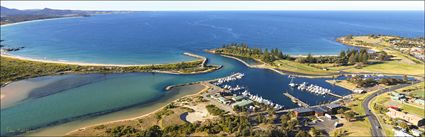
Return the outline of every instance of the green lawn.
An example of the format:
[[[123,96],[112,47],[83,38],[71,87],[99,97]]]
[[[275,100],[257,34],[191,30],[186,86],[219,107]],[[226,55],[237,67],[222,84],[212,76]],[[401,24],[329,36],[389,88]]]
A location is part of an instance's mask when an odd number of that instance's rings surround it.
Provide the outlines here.
[[[294,61],[282,60],[276,60],[278,61],[274,61],[274,63],[277,67],[278,69],[286,71],[300,73],[304,74],[317,75],[331,75],[337,73],[334,71],[329,71],[314,67],[307,64],[299,63]]]
[[[420,116],[425,117],[425,109],[418,107],[420,106],[415,106],[407,104],[402,104],[401,107],[402,111],[406,112]]]
[[[377,64],[369,65],[360,69],[352,68],[345,71],[358,73],[361,72],[380,73],[398,74],[415,75],[423,75],[424,73],[424,64],[410,64],[402,63],[398,61],[387,61],[381,64]]]

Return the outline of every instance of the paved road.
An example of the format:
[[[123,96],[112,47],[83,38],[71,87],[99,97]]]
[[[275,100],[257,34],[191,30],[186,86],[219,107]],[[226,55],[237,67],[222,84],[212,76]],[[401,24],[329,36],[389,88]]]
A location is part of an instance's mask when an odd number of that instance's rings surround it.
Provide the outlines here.
[[[377,136],[382,137],[380,136],[385,136],[382,131],[381,125],[380,124],[376,116],[371,111],[368,104],[369,104],[372,99],[378,95],[388,92],[392,91],[408,86],[412,85],[410,84],[402,84],[400,85],[392,86],[390,89],[386,88],[380,90],[367,97],[366,98],[363,102],[362,105],[366,112],[365,113],[369,120],[372,126],[372,136]],[[413,84],[419,83],[421,81],[415,81]]]

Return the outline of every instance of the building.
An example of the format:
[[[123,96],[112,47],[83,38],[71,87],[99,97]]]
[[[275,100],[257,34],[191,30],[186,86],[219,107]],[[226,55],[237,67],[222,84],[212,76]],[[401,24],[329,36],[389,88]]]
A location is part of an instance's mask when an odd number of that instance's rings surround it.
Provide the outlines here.
[[[232,100],[236,102],[236,101],[240,101],[245,98],[242,96],[234,96],[233,95]]]
[[[425,100],[423,99],[416,99],[415,98],[414,103],[422,105],[425,105]]]
[[[417,130],[419,129],[411,129],[412,134],[415,136],[419,136],[424,132]]]
[[[326,108],[328,113],[332,114],[336,114],[339,109],[343,108],[344,107],[338,104],[328,104],[330,105],[326,105],[325,108]]]
[[[243,100],[233,103],[232,105],[233,109],[235,106],[244,107],[249,106],[253,104],[253,101],[244,99]]]
[[[302,116],[310,116],[315,114],[315,113],[312,109],[308,108],[298,108],[294,110],[294,112],[297,117]]]
[[[216,100],[223,104],[229,104],[230,102],[231,101],[227,99],[222,96],[220,95],[222,94],[217,93],[213,95],[212,94],[211,98]]]
[[[220,97],[217,98],[218,101],[223,104],[229,104],[230,102],[231,101],[225,98],[220,96]]]
[[[356,88],[358,89],[354,89],[353,92],[359,94],[365,93],[367,92],[363,89],[362,89]]]
[[[402,94],[395,92],[391,92],[391,96],[392,94],[391,98],[392,100],[401,101],[405,101],[406,100],[406,96],[403,94]]]
[[[390,110],[386,113],[389,117],[394,118],[398,118],[402,119],[419,127],[425,125],[425,118],[415,115],[399,111],[392,109],[387,109]]]
[[[310,108],[314,111],[315,114],[314,115],[318,117],[319,116],[324,116],[327,111],[326,108],[322,107],[312,107],[314,108]]]
[[[413,137],[413,136],[403,131],[394,129],[393,128],[394,132],[394,136],[399,137]]]

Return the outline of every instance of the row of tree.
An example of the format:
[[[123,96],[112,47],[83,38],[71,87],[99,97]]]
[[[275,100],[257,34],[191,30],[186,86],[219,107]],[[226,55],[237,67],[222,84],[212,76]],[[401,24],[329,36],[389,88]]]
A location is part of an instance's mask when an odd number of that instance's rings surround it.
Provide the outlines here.
[[[340,52],[339,56],[324,56],[314,57],[310,54],[307,55],[307,57],[301,57],[296,59],[297,62],[302,63],[336,63],[340,65],[352,65],[358,63],[360,63],[367,64],[370,56],[366,49],[357,50],[353,49],[348,49],[350,50],[344,50]]]
[[[223,45],[223,47],[219,49],[216,50],[217,53],[228,54],[234,55],[237,56],[254,58],[262,60],[262,61],[270,63],[276,60],[283,59],[289,59],[290,57],[289,55],[285,54],[283,54],[283,52],[277,48],[273,49],[270,50],[266,48],[263,50],[259,48],[252,48],[248,47],[248,45],[244,43],[230,43],[232,44]]]
[[[354,77],[348,78],[347,80],[352,83],[356,84],[357,87],[371,87],[377,84],[392,85],[404,83],[408,81],[407,77],[406,76],[402,79],[392,78],[382,78],[378,80],[376,80],[372,78],[363,78],[360,76],[356,76]]]

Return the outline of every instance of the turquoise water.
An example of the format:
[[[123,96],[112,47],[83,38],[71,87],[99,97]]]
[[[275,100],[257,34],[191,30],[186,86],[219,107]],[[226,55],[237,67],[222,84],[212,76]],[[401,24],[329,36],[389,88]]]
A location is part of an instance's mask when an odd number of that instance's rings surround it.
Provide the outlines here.
[[[215,78],[226,76],[235,72],[242,72],[246,74],[246,78],[236,83],[248,87],[250,91],[289,108],[297,107],[289,99],[281,94],[288,89],[289,78],[269,70],[247,68],[239,61],[201,52],[206,48],[214,48],[228,42],[246,42],[256,47],[278,47],[289,53],[296,54],[312,53],[319,54],[334,54],[347,47],[334,42],[335,37],[350,34],[367,34],[371,33],[390,34],[414,37],[423,35],[423,13],[415,12],[146,12],[134,14],[103,15],[86,18],[72,18],[29,23],[1,28],[1,39],[5,39],[5,46],[26,46],[27,48],[13,54],[30,57],[85,62],[122,64],[145,63],[167,63],[192,59],[180,54],[184,52],[192,52],[209,58],[209,63],[223,65],[222,69],[211,73],[195,75],[179,75],[148,73],[134,73],[103,75],[95,74],[70,76],[70,78],[57,78],[62,81],[34,89],[29,98],[6,108],[1,108],[1,135],[12,134],[22,131],[34,129],[118,111],[124,111],[153,101],[168,96],[164,90],[165,86]],[[293,95],[310,104],[316,104],[323,101],[335,100],[335,98],[319,96],[304,92],[290,91]],[[323,79],[296,78],[295,82],[299,83],[304,81],[329,88],[341,95],[351,94],[347,90],[325,83]]]

